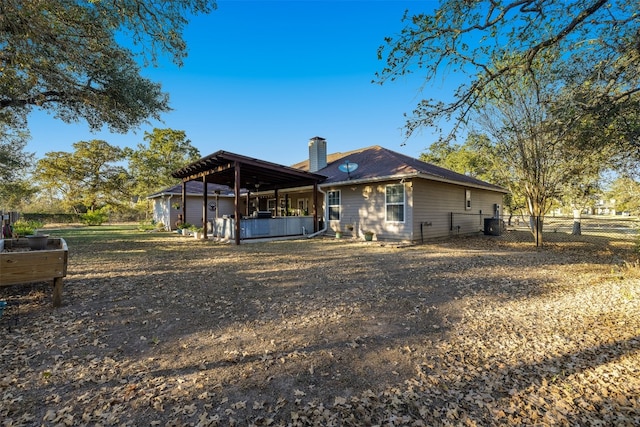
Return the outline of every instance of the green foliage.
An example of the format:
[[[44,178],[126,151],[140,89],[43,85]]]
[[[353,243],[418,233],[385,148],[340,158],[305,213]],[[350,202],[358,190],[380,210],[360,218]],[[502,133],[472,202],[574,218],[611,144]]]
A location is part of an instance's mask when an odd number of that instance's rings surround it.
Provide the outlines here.
[[[420,155],[420,159],[454,171],[463,174],[477,178],[507,188],[511,188],[509,180],[505,179],[504,166],[503,162],[496,161],[493,155],[491,142],[486,135],[472,133],[462,145],[455,144],[445,141],[439,141],[431,145],[426,152]],[[509,213],[518,213],[527,206],[521,194],[514,194],[513,192],[504,196],[503,204]]]
[[[2,116],[0,113],[0,182],[14,182],[18,181],[20,177],[24,175],[24,171],[30,166],[34,156],[32,153],[27,153],[24,151],[27,143],[27,134],[23,131],[14,131],[6,126],[2,121]]]
[[[636,0],[587,1],[581,0],[499,0],[490,2],[461,0],[443,0],[432,13],[404,15],[405,26],[397,37],[388,37],[378,52],[379,58],[386,60],[386,65],[378,75],[378,82],[392,81],[410,73],[422,73],[426,81],[438,84],[452,73],[462,82],[454,92],[452,102],[426,98],[418,104],[407,122],[406,129],[408,136],[420,127],[438,127],[441,121],[453,121],[454,126],[445,139],[451,139],[461,127],[470,123],[474,110],[484,103],[505,100],[495,89],[497,80],[518,84],[528,79],[532,95],[548,106],[557,126],[566,134],[576,133],[581,135],[575,139],[596,150],[604,145],[615,145],[619,151],[635,146],[635,153],[640,159],[640,121],[637,114],[640,98],[640,57],[638,29],[640,22]],[[589,122],[591,129],[584,128]]]
[[[92,130],[99,130],[106,124],[112,131],[125,132],[151,118],[159,119],[161,113],[169,111],[168,98],[159,85],[142,76],[135,56],[142,55],[149,62],[156,63],[159,53],[168,53],[179,66],[186,55],[186,45],[181,35],[188,17],[200,13],[208,13],[215,8],[214,0],[178,0],[169,2],[127,1],[37,1],[7,0],[2,2],[0,17],[0,71],[0,123],[12,129],[26,129],[28,113],[34,108],[45,110],[66,122],[86,121]],[[129,37],[129,47],[125,48],[117,44],[116,37]]]
[[[133,194],[143,198],[154,192],[181,182],[171,176],[171,173],[196,160],[200,157],[199,150],[191,145],[191,141],[187,139],[184,131],[168,129],[154,129],[151,133],[146,132],[144,138],[148,145],[139,144],[136,150],[129,150],[129,170],[135,182]]]
[[[161,222],[157,222],[154,220],[147,220],[145,221],[140,221],[138,226],[138,230],[141,231],[160,231],[164,230],[164,224]]]
[[[97,209],[95,210],[89,211],[85,213],[80,215],[80,218],[83,223],[90,226],[97,226],[101,225],[108,220],[109,216],[107,211],[103,209]]]
[[[78,212],[86,210],[96,210],[99,206],[120,204],[122,200],[129,199],[129,188],[131,184],[131,178],[125,168],[116,164],[125,158],[124,151],[101,140],[79,141],[73,144],[75,151],[71,153],[63,152],[48,152],[44,158],[38,161],[36,168],[36,176],[43,188],[61,195],[63,204],[67,210]]]
[[[34,198],[38,190],[29,179],[16,178],[15,180],[9,181],[0,181],[0,199],[2,207],[9,210],[20,211],[24,205]]]
[[[606,194],[607,198],[615,200],[615,209],[619,212],[628,212],[632,215],[636,215],[640,216],[640,182],[637,181],[630,177],[623,176],[616,179],[612,184],[610,189]]]
[[[50,213],[22,213],[20,216],[26,220],[31,220],[40,222],[45,224],[60,223],[65,223],[69,224],[71,223],[78,222],[79,218],[77,214]]]
[[[27,177],[32,167],[34,154],[25,152],[27,140],[27,135],[22,129],[16,130],[12,130],[7,124],[2,122],[2,113],[0,109],[0,205],[4,209],[19,210],[23,203],[33,197],[37,190]],[[0,71],[0,80],[2,79]]]
[[[33,220],[21,220],[23,219],[17,221],[12,224],[14,233],[21,237],[34,234],[39,228],[43,227],[43,223],[39,221]]]
[[[482,139],[486,140],[486,136],[473,133],[469,136],[465,143],[461,145],[443,141],[438,141],[434,143],[428,148],[426,152],[420,155],[420,159],[462,174],[497,184],[496,176],[491,170],[492,164],[487,157],[487,153],[482,151],[485,145],[480,142]]]

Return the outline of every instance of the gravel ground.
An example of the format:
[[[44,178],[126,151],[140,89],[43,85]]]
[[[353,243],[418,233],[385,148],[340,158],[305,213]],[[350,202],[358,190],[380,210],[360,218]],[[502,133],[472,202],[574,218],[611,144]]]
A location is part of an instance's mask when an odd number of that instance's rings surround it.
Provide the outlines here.
[[[554,243],[538,250],[529,243],[513,243],[483,237],[414,246],[322,239],[257,243],[238,246],[194,240],[171,233],[132,233],[105,238],[69,237],[70,259],[61,308],[52,309],[48,283],[0,288],[0,298],[20,303],[19,313],[7,311],[1,320],[0,424],[4,426],[105,425],[213,426],[348,425],[415,426],[438,425],[640,425],[640,271],[637,248],[629,244]]]

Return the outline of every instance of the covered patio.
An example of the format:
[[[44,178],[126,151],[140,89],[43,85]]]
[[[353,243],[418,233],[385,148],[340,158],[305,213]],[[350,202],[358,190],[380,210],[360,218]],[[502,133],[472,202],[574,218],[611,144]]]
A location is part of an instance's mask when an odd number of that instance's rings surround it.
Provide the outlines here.
[[[258,237],[280,237],[285,235],[302,234],[306,231],[318,231],[320,202],[318,184],[325,180],[324,176],[277,164],[224,151],[218,151],[172,173],[173,177],[182,180],[183,202],[186,196],[186,182],[198,180],[203,182],[203,195],[202,214],[205,239],[208,232],[207,228],[209,211],[207,187],[208,183],[224,185],[234,189],[234,216],[221,223],[223,227],[231,228],[230,234],[238,245],[242,239]],[[284,224],[282,219],[288,215],[286,209],[283,216],[279,208],[274,209],[274,214],[269,210],[260,210],[260,205],[256,204],[254,212],[250,212],[250,202],[243,211],[240,201],[244,198],[250,200],[253,195],[271,193],[277,204],[279,198],[279,191],[286,189],[299,189],[307,187],[311,191],[312,195],[308,211],[310,224],[300,221]],[[182,216],[186,219],[186,204],[182,203]]]

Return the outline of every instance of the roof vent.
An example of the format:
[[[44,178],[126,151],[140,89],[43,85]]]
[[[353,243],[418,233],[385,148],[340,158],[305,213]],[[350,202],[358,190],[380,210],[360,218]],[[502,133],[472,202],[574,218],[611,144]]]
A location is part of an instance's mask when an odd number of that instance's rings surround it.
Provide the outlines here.
[[[323,138],[317,136],[310,139],[309,144],[309,172],[316,172],[321,169],[325,168],[327,165],[327,155],[326,140]]]

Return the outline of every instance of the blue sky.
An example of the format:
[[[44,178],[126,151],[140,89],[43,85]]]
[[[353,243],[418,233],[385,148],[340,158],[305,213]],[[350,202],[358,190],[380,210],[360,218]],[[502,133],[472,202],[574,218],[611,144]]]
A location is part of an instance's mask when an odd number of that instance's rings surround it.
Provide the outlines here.
[[[71,151],[73,143],[81,140],[102,139],[113,145],[134,147],[143,141],[144,132],[156,127],[183,130],[203,156],[222,150],[287,165],[306,159],[308,155],[308,140],[316,135],[326,138],[329,152],[346,151],[376,144],[416,157],[438,137],[426,129],[405,142],[402,130],[405,120],[403,113],[410,113],[422,97],[452,95],[446,85],[423,88],[429,93],[420,93],[422,82],[418,75],[380,85],[371,83],[385,63],[377,58],[377,48],[384,43],[384,37],[397,35],[403,27],[401,20],[405,10],[430,12],[437,6],[436,1],[306,0],[252,1],[246,0],[219,0],[218,9],[211,14],[193,18],[185,31],[190,53],[181,69],[164,60],[160,68],[144,68],[144,75],[162,84],[164,91],[169,93],[173,111],[163,116],[163,122],[154,122],[126,135],[105,132],[91,133],[85,123],[67,125],[39,111],[30,116],[31,139],[26,150],[41,158],[48,151]]]

